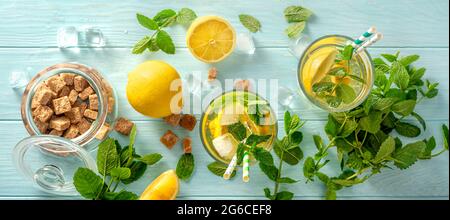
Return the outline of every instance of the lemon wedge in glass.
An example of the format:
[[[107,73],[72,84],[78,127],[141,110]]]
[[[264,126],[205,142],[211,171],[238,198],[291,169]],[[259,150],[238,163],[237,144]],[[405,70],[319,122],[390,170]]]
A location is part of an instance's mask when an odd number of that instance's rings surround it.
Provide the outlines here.
[[[305,68],[303,68],[303,81],[306,91],[312,92],[312,85],[321,81],[327,74],[333,66],[335,62],[336,56],[338,52],[335,48],[323,48],[316,52],[311,55],[311,56],[305,64]]]

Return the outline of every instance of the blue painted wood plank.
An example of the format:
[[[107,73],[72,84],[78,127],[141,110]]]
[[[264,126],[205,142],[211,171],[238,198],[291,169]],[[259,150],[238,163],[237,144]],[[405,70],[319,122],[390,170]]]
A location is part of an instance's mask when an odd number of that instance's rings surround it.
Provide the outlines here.
[[[283,17],[283,11],[286,6],[300,4],[311,9],[315,14],[309,23],[306,32],[314,38],[333,33],[344,34],[357,37],[371,25],[376,25],[385,35],[385,39],[376,46],[389,47],[448,47],[449,21],[449,2],[441,0],[429,0],[401,1],[379,0],[375,1],[367,0],[362,1],[344,0],[299,1],[289,0],[219,0],[209,1],[205,4],[206,0],[192,0],[188,1],[174,0],[165,1],[117,0],[105,1],[101,0],[59,1],[55,0],[43,1],[18,0],[14,1],[2,0],[0,4],[0,46],[5,47],[17,46],[22,47],[41,47],[56,46],[56,32],[59,27],[66,26],[96,25],[102,29],[108,41],[107,45],[114,47],[131,47],[139,39],[149,32],[139,26],[135,19],[135,13],[139,12],[152,16],[158,11],[165,8],[172,8],[177,10],[183,7],[191,7],[200,15],[216,14],[223,16],[231,22],[239,32],[245,31],[238,19],[239,13],[248,13],[258,18],[262,24],[262,32],[255,35],[259,47],[273,47],[286,46],[289,41],[282,31],[288,26]],[[185,30],[181,26],[170,30],[178,47],[185,47]]]

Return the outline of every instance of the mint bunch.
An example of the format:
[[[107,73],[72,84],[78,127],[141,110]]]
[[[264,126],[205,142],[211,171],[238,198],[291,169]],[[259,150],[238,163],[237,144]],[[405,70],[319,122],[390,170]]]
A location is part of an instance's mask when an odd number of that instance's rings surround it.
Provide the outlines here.
[[[327,186],[326,199],[336,199],[336,192],[344,187],[348,187],[365,182],[368,178],[379,173],[384,169],[394,166],[400,169],[406,169],[420,159],[430,159],[439,155],[448,150],[448,127],[443,124],[444,140],[444,148],[433,155],[433,151],[436,147],[436,142],[434,137],[407,144],[403,144],[399,137],[395,137],[392,132],[395,131],[401,136],[413,138],[420,135],[422,131],[418,126],[405,120],[411,118],[416,119],[423,129],[426,129],[425,121],[419,114],[414,111],[416,106],[425,99],[432,99],[438,94],[437,83],[432,83],[422,78],[426,70],[425,68],[416,68],[412,64],[419,59],[418,55],[399,57],[399,51],[395,54],[381,54],[384,59],[380,58],[374,59],[375,69],[375,86],[367,100],[360,106],[348,112],[334,113],[329,114],[325,130],[330,140],[326,146],[320,136],[314,136],[314,141],[318,152],[312,157],[308,157],[305,161],[303,172],[308,182],[313,181],[317,178]],[[327,164],[328,149],[336,146],[342,173],[336,177],[331,177],[321,172],[321,168]]]
[[[168,54],[175,54],[175,46],[171,37],[164,29],[176,23],[184,25],[188,25],[197,18],[197,16],[194,11],[188,8],[182,8],[178,13],[171,9],[167,9],[163,10],[158,13],[152,18],[147,17],[141,14],[136,14],[139,24],[144,27],[152,31],[154,31],[152,35],[146,36],[137,42],[134,47],[132,51],[133,54],[141,54],[147,49],[151,52],[156,52],[160,50]]]
[[[129,145],[123,148],[117,140],[109,138],[100,143],[98,147],[97,162],[98,172],[101,176],[98,175],[93,171],[87,168],[78,168],[73,177],[75,188],[84,198],[98,200],[134,200],[139,199],[137,195],[131,192],[124,190],[116,192],[119,183],[129,184],[139,179],[145,172],[148,166],[153,165],[162,159],[162,155],[156,153],[142,156],[136,154],[134,146],[136,134],[136,127],[134,126],[131,132]]]

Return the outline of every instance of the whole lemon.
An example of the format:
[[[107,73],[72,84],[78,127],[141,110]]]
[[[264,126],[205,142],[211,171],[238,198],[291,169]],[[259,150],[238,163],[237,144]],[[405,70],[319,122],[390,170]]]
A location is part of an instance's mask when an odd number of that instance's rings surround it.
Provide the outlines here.
[[[162,61],[147,61],[140,64],[132,71],[128,75],[128,81],[126,89],[127,98],[132,107],[137,111],[144,115],[155,118],[162,118],[181,111],[182,103],[182,92],[180,76],[172,66]]]

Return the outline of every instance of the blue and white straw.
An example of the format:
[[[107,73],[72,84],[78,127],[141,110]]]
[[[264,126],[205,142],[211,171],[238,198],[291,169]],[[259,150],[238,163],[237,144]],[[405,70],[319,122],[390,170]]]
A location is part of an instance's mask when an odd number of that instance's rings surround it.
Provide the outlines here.
[[[374,34],[376,33],[376,28],[374,27],[370,27],[369,30],[362,34],[358,39],[354,40],[354,42],[352,42],[352,44],[353,48],[357,49],[361,44],[365,42],[367,38],[369,38]]]
[[[383,38],[383,34],[379,33],[376,33],[371,39],[365,42],[357,49],[355,53],[357,54],[363,51],[370,46]]]

